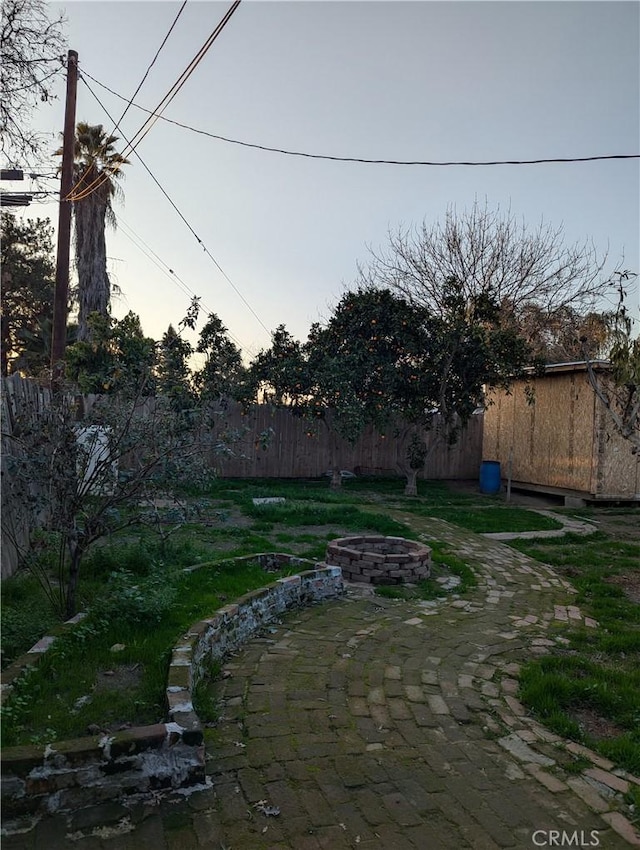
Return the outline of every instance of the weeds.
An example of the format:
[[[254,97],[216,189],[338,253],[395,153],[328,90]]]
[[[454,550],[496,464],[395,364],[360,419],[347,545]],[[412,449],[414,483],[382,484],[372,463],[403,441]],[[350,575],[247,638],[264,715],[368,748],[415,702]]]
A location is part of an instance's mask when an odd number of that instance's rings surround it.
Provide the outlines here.
[[[178,635],[199,618],[210,615],[223,604],[269,581],[257,564],[238,565],[229,559],[258,552],[283,551],[314,559],[323,559],[328,539],[364,530],[416,539],[407,526],[389,516],[388,509],[401,507],[406,514],[436,516],[477,531],[530,530],[551,525],[538,514],[505,506],[497,499],[455,493],[439,482],[421,482],[419,499],[404,498],[402,479],[346,480],[341,492],[330,491],[326,481],[216,481],[197,497],[202,507],[199,523],[185,521],[174,533],[160,538],[150,529],[122,533],[89,551],[83,564],[82,603],[91,615],[70,634],[60,637],[34,673],[21,678],[3,710],[4,745],[85,735],[88,726],[111,730],[123,723],[154,723],[165,715],[164,692],[171,649]],[[610,579],[637,568],[640,553],[636,544],[615,542],[600,532],[588,538],[572,536],[540,542],[515,542],[516,547],[562,571],[577,589],[580,607],[600,621],[601,629],[577,629],[568,633],[571,643],[554,668],[549,657],[532,662],[523,675],[523,700],[553,729],[588,744],[628,769],[638,771],[640,717],[630,706],[640,704],[637,659],[640,629],[639,610]],[[8,660],[31,646],[55,620],[33,577],[16,577],[3,582],[3,650]],[[474,572],[441,543],[432,540],[432,576],[411,592],[427,600],[446,594],[437,578],[455,575],[461,582],[447,591],[462,595],[477,583]],[[205,675],[193,695],[204,722],[216,723],[215,690]],[[585,719],[586,710],[609,723],[609,735],[598,738]],[[253,497],[284,496],[285,503],[254,506]],[[126,687],[109,689],[106,684],[129,671]],[[383,595],[404,594],[405,588],[378,588]],[[183,568],[205,562],[201,569],[186,573]],[[114,653],[117,643],[125,648]]]
[[[265,584],[265,574],[256,562],[243,563],[217,562],[190,572],[166,572],[166,584],[172,586],[173,600],[160,617],[142,619],[136,615],[138,600],[122,617],[117,605],[99,604],[78,627],[58,639],[33,671],[15,683],[13,693],[3,708],[2,743],[7,746],[30,742],[34,734],[43,734],[46,729],[55,729],[56,738],[72,738],[86,734],[87,727],[92,725],[112,731],[124,723],[143,725],[158,722],[165,715],[164,694],[171,650],[176,638],[198,619],[211,614],[226,601]],[[114,671],[114,665],[139,668],[139,677],[121,690],[103,690],[98,686],[104,671]],[[287,572],[269,575],[270,581]],[[123,597],[130,602],[129,587]],[[114,652],[116,646],[123,646],[122,650]],[[79,704],[84,696],[90,699]]]
[[[443,506],[439,505],[421,505],[414,508],[409,505],[402,506],[407,510],[418,515],[428,516],[442,519],[477,533],[512,532],[542,530],[557,530],[563,526],[560,522],[544,515],[521,508],[505,506],[500,504],[489,504],[485,506]]]
[[[250,504],[245,507],[245,513],[261,521],[293,527],[308,526],[335,525],[350,531],[375,531],[381,534],[414,537],[413,533],[404,525],[383,514],[364,510],[352,504],[329,505],[317,502],[288,500],[283,503],[258,505]]]
[[[640,770],[640,608],[625,591],[625,578],[636,582],[640,560],[640,546],[634,542],[617,541],[599,532],[586,538],[573,535],[541,541],[513,541],[511,546],[555,567],[568,578],[577,591],[576,602],[584,613],[599,621],[597,630],[580,626],[565,632],[570,641],[565,651],[557,650],[554,655],[530,662],[521,672],[520,698],[556,733],[585,744],[634,774]]]
[[[10,580],[3,581],[2,606],[2,666],[4,667],[36,643],[45,632],[59,623],[59,616],[44,593],[38,581],[30,574],[22,574]]]

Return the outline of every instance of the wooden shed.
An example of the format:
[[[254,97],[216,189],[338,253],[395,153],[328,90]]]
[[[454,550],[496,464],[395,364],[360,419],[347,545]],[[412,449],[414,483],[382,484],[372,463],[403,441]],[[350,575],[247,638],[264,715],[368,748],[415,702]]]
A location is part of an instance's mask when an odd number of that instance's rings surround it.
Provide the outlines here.
[[[575,504],[577,500],[592,501],[615,501],[640,500],[640,456],[632,454],[631,445],[616,433],[606,410],[597,397],[589,381],[586,363],[548,365],[545,375],[515,382],[510,392],[494,391],[484,419],[483,459],[500,461],[503,479],[510,474],[512,487],[563,495],[567,504]],[[598,363],[600,373],[606,372],[606,364]]]

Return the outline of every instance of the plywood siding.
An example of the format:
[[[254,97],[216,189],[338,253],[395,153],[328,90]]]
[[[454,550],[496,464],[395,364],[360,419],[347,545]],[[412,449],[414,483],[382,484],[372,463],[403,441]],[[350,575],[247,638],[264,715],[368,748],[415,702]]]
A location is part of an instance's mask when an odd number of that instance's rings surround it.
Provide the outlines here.
[[[581,492],[599,498],[634,498],[639,491],[639,459],[631,453],[630,445],[615,433],[602,406],[596,399],[585,371],[578,370],[554,373],[531,379],[529,385],[533,393],[533,403],[528,398],[523,380],[514,384],[510,395],[503,391],[496,391],[491,398],[492,402],[485,415],[483,447],[483,458],[500,461],[505,475],[512,462],[511,476],[514,481]]]
[[[640,455],[631,455],[629,443],[620,436],[613,426],[611,420],[603,406],[598,405],[597,409],[598,417],[598,430],[599,438],[595,447],[596,461],[594,465],[595,492],[598,496],[603,497],[640,498]]]

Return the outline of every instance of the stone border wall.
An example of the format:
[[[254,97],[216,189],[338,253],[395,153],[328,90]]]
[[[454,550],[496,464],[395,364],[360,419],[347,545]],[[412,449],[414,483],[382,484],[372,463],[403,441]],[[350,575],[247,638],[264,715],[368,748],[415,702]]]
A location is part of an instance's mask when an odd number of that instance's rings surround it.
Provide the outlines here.
[[[281,554],[263,554],[237,560],[259,560],[264,569],[276,569],[287,564],[315,566],[294,576],[278,579],[270,585],[249,593],[217,611],[213,617],[196,623],[174,647],[166,688],[169,722],[107,734],[48,744],[4,748],[1,757],[1,794],[4,820],[76,811],[125,796],[166,788],[179,788],[200,784],[206,779],[202,725],[193,707],[192,695],[210,660],[218,660],[240,645],[273,619],[293,608],[338,597],[344,592],[340,567],[323,565]],[[30,661],[23,656],[12,668],[23,671]],[[42,649],[31,655],[32,663],[37,663],[42,653]],[[5,693],[12,685],[5,683]]]

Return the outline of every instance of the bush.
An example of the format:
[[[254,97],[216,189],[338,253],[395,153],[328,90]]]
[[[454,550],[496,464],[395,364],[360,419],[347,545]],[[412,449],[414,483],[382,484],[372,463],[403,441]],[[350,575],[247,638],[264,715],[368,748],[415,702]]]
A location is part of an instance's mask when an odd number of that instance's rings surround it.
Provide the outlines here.
[[[45,597],[38,582],[30,575],[19,575],[3,581],[2,608],[2,645],[1,654],[3,667],[9,664],[39,640],[48,629],[58,622],[58,618]]]
[[[176,572],[167,568],[153,566],[147,577],[142,578],[128,570],[122,569],[112,573],[108,583],[105,595],[97,602],[92,611],[92,618],[112,622],[117,620],[131,624],[144,623],[158,623],[176,600],[177,590],[175,584]]]

